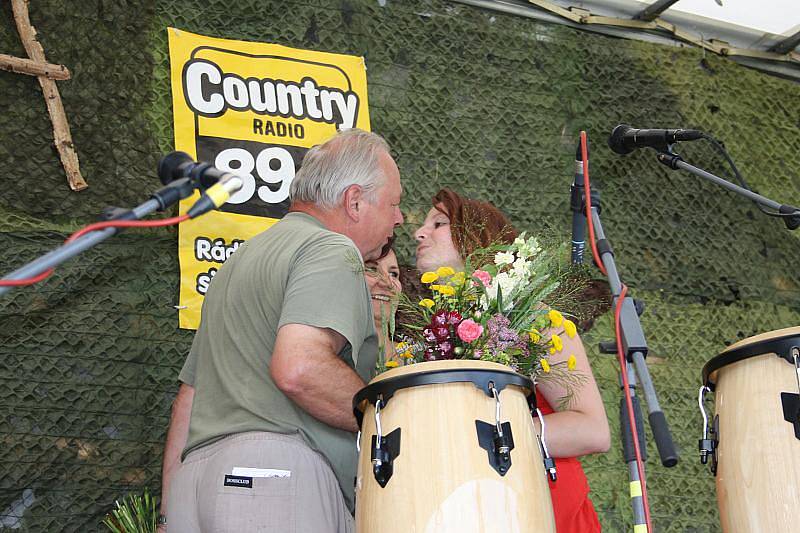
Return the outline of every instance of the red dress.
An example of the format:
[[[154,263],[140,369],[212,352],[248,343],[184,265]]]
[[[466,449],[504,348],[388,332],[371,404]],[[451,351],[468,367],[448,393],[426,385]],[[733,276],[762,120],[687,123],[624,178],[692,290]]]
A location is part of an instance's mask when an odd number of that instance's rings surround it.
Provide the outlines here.
[[[589,497],[589,485],[578,458],[571,458],[556,458],[557,481],[553,482],[548,479],[554,512],[557,533],[592,533],[602,531],[596,512]],[[554,412],[544,397],[537,392],[536,396],[537,404],[543,415],[549,414]]]

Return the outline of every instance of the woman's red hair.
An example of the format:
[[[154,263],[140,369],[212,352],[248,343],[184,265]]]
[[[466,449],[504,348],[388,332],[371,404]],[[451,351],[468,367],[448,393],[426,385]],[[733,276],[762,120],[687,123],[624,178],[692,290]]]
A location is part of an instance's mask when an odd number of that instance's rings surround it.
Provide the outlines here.
[[[450,189],[444,188],[437,192],[432,199],[432,203],[435,208],[447,215],[450,220],[453,243],[463,258],[467,258],[477,250],[497,244],[511,244],[518,235],[518,231],[513,226],[507,216],[491,203],[465,198]]]

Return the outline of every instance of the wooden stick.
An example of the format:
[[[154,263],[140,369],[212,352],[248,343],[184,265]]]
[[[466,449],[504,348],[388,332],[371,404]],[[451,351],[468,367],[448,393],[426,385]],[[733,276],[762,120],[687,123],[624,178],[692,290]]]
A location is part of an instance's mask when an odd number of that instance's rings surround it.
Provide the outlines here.
[[[80,173],[78,158],[74,147],[62,102],[55,81],[45,76],[38,76],[38,80],[42,88],[53,127],[55,143],[59,153],[62,164],[65,170],[70,188],[75,192],[89,187]],[[30,59],[40,63],[46,63],[44,51],[37,39],[35,28],[30,23],[28,7],[28,0],[12,0],[12,6],[15,22],[23,44]]]
[[[0,69],[6,70],[17,73],[38,76],[44,76],[53,80],[69,80],[71,75],[66,66],[37,62],[30,59],[16,57],[0,53]]]

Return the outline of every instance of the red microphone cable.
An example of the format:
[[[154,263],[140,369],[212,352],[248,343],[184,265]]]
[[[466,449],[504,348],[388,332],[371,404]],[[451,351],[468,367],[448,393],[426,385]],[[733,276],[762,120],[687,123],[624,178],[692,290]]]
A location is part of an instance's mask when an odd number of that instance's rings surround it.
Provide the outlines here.
[[[615,308],[614,314],[617,355],[620,366],[629,421],[633,438],[635,456],[641,489],[647,532],[653,532],[646,486],[646,481],[639,443],[627,372],[627,362],[622,350],[620,317],[623,303],[628,289],[626,285],[622,284]],[[586,131],[580,131],[581,154],[583,161],[583,172],[586,215],[592,252],[596,264],[604,275],[608,275],[597,250],[591,210],[591,201],[587,136]]]
[[[143,221],[141,220],[116,220],[93,223],[82,228],[71,235],[64,243],[72,242],[81,236],[92,231],[96,231],[110,227],[124,228],[127,227],[158,227],[176,225],[189,219],[189,215],[183,215],[164,219],[150,220]]]
[[[90,224],[75,232],[66,239],[65,243],[71,242],[83,235],[90,232],[112,227],[122,228],[127,227],[157,227],[175,225],[180,223],[189,219],[188,215],[179,216],[163,219],[142,221],[140,220],[116,220],[101,222]],[[33,277],[14,280],[0,280],[0,286],[28,286],[39,282],[47,278],[54,272],[53,267]]]

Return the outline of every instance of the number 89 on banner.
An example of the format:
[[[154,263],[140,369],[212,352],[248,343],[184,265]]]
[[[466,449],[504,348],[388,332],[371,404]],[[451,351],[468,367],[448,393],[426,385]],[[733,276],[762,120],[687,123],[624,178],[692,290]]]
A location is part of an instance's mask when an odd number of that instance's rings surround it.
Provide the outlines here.
[[[291,155],[286,149],[279,147],[269,147],[259,152],[256,158],[248,151],[241,148],[232,148],[224,150],[217,155],[214,166],[221,170],[236,174],[243,179],[243,187],[227,201],[232,204],[241,204],[249,201],[255,193],[263,202],[275,204],[280,203],[288,199],[290,186],[296,171],[294,160]],[[277,190],[273,190],[266,185],[258,185],[255,175],[259,177],[262,182],[279,186]]]
[[[198,155],[212,161],[214,166],[220,170],[238,175],[243,179],[243,188],[235,193],[221,209],[223,211],[242,214],[280,218],[287,212],[289,205],[289,195],[290,187],[307,148],[290,146],[268,145],[251,141],[240,141],[217,139],[204,143],[198,139]],[[220,146],[222,140],[225,146]]]

